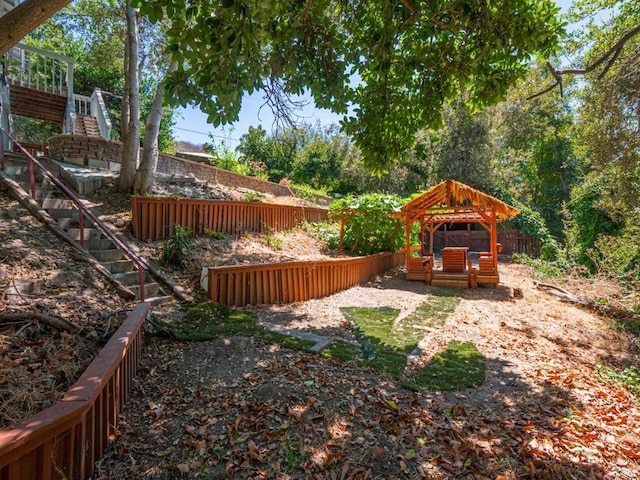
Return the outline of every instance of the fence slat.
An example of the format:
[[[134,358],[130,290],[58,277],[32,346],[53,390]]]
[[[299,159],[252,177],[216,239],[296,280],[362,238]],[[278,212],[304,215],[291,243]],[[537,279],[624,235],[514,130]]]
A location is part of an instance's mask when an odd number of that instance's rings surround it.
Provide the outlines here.
[[[230,306],[239,306],[280,303],[291,303],[326,296],[367,281],[398,265],[404,264],[404,252],[392,253],[384,253],[362,257],[319,261],[260,264],[213,267],[208,268],[208,293],[211,301]]]
[[[133,233],[137,239],[145,241],[161,240],[174,234],[173,229],[176,224],[191,230],[194,235],[202,235],[204,228],[223,233],[232,234],[245,231],[262,231],[265,225],[274,230],[283,230],[296,227],[304,221],[327,221],[328,209],[281,205],[276,205],[251,202],[239,202],[212,200],[176,198],[132,197],[131,202]]]

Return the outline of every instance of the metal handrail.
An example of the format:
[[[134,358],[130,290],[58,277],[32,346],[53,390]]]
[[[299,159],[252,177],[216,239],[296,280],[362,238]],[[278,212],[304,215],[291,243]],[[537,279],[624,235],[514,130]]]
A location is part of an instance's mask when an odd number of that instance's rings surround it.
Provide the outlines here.
[[[31,198],[35,200],[35,177],[33,165],[35,163],[43,173],[50,180],[70,199],[74,202],[79,211],[80,244],[84,249],[84,213],[101,229],[104,234],[136,264],[138,270],[140,293],[140,301],[145,301],[144,284],[144,271],[148,270],[148,265],[139,257],[116,235],[107,227],[105,223],[94,214],[92,210],[86,207],[75,193],[54,175],[32,155],[10,134],[0,125],[0,132],[5,134],[21,152],[27,156],[30,181],[30,188]]]

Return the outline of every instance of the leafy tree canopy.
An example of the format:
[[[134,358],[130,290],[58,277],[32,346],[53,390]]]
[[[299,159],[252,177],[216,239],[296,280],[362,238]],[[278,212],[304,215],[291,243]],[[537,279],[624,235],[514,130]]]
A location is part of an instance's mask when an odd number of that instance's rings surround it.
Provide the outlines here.
[[[343,114],[342,130],[354,138],[368,167],[379,173],[403,157],[413,144],[417,130],[441,125],[441,107],[463,88],[470,91],[469,104],[478,109],[502,99],[510,85],[526,74],[528,61],[536,54],[549,56],[555,49],[564,26],[556,17],[559,10],[552,0],[504,0],[496,2],[481,0],[387,0],[320,0],[301,2],[250,0],[133,0],[151,20],[172,19],[167,33],[168,49],[180,66],[166,84],[175,104],[197,103],[214,125],[237,121],[243,94],[265,89],[271,105],[281,109],[287,94],[302,94],[307,88],[318,106]]]

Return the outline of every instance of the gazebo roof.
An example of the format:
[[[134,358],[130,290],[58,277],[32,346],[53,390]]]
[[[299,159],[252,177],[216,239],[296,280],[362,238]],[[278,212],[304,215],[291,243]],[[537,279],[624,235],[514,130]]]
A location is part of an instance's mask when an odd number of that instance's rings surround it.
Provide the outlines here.
[[[496,198],[455,180],[447,180],[434,186],[406,204],[394,216],[407,220],[415,221],[423,217],[429,217],[432,222],[454,222],[458,223],[475,222],[485,222],[495,214],[496,221],[502,221],[519,213],[518,209]]]

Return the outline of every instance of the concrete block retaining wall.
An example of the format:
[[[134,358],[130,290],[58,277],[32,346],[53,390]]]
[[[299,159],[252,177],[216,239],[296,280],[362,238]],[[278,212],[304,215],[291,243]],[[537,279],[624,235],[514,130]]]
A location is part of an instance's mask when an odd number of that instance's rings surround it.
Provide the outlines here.
[[[85,165],[112,170],[119,170],[122,154],[122,146],[120,142],[93,137],[74,135],[58,135],[48,138],[47,143],[50,157],[65,162],[80,165]],[[166,154],[160,154],[158,160],[157,171],[164,174],[185,176],[191,174],[201,180],[236,188],[244,188],[279,196],[293,196],[293,192],[286,186],[232,172],[212,166]],[[317,203],[327,204],[332,200],[328,197],[318,196]]]

